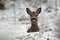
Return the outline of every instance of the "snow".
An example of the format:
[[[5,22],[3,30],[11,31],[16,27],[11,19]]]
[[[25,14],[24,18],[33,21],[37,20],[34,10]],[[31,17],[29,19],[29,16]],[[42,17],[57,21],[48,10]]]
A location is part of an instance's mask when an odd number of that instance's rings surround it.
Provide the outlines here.
[[[54,20],[56,19],[56,16],[58,18],[59,16],[57,16],[57,15],[60,15],[58,10],[58,13],[56,14],[56,12],[55,11],[54,8],[50,8],[47,6],[47,4],[43,4],[41,3],[41,4],[39,4],[40,6],[37,7],[33,7],[29,2],[19,1],[19,0],[18,1],[15,1],[15,3],[12,1],[9,0],[5,2],[6,10],[4,10],[2,11],[2,10],[0,10],[0,40],[47,40],[48,37],[50,40],[59,40],[55,36],[56,35],[55,31],[54,31],[56,27],[56,25],[54,24],[55,22]],[[35,11],[37,8],[42,7],[42,11],[41,14],[38,16],[38,21],[40,21],[38,22],[39,28],[41,29],[40,32],[35,32],[34,33],[32,32],[32,33],[27,33],[27,30],[30,27],[30,18],[29,15],[26,13],[26,9],[27,7],[30,8],[32,11]],[[7,3],[8,2],[8,3]],[[30,4],[30,5],[29,4]],[[60,10],[60,9],[59,10]],[[56,15],[55,14],[56,14]]]

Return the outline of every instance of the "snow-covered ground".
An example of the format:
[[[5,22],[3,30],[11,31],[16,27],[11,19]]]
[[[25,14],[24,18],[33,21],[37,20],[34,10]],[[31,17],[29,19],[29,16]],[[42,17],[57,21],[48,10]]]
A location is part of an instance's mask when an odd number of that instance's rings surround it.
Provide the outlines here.
[[[56,32],[55,31],[56,27],[55,22],[57,22],[56,19],[59,19],[60,15],[59,9],[60,11],[59,7],[60,7],[59,5],[57,9],[54,9],[52,6],[52,8],[48,6],[49,4],[47,6],[47,3],[44,4],[40,3],[42,4],[37,3],[39,4],[37,7],[37,4],[35,5],[31,3],[22,1],[18,1],[20,0],[13,2],[15,1],[9,1],[9,0],[5,2],[6,9],[2,11],[1,9],[0,12],[0,40],[47,40],[49,38],[51,40],[58,40],[56,36]],[[41,28],[40,32],[28,33],[27,34],[27,30],[30,26],[30,18],[28,14],[26,13],[26,9],[27,7],[31,9],[32,11],[36,11],[35,10],[40,7],[42,8],[42,12],[41,13],[38,17],[38,23],[40,30]],[[50,3],[50,5],[51,5],[51,4]],[[56,11],[57,11],[57,12],[56,13]]]

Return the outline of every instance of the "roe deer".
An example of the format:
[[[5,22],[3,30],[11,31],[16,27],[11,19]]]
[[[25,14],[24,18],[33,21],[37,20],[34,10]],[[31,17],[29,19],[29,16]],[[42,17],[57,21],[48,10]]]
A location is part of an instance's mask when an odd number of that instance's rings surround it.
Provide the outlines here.
[[[27,30],[28,34],[30,32],[36,32],[40,31],[39,26],[38,28],[38,23],[36,22],[38,22],[37,18],[38,20],[38,15],[40,14],[41,10],[41,8],[38,8],[37,11],[33,11],[33,12],[28,8],[26,8],[27,13],[30,15],[31,21],[31,27]]]

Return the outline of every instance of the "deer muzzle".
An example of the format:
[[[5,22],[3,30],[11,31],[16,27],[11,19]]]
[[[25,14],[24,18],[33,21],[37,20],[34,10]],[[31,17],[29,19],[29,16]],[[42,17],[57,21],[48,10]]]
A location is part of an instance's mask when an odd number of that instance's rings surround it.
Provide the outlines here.
[[[35,21],[37,19],[34,17],[32,17],[32,20]]]

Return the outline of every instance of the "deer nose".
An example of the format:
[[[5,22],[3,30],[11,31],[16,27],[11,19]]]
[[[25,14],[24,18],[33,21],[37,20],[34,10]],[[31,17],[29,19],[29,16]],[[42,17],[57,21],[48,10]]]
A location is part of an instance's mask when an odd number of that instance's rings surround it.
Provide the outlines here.
[[[35,17],[32,17],[32,19],[35,19]]]
[[[35,20],[35,18],[32,19]]]

